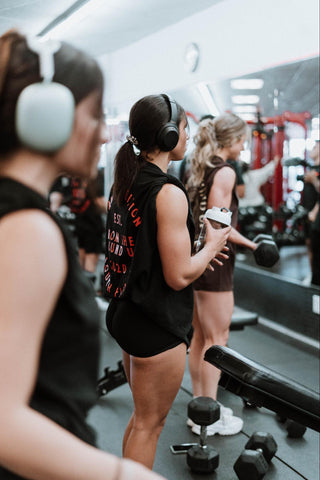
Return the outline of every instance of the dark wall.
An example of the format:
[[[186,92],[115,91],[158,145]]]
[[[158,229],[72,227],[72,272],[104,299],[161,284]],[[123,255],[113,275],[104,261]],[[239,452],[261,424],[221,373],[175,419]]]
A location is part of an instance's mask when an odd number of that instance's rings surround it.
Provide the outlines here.
[[[307,336],[314,340],[319,340],[319,315],[312,311],[313,299],[313,295],[319,296],[320,292],[319,288],[303,285],[298,282],[288,280],[277,275],[255,267],[244,265],[239,262],[236,264],[234,280],[235,287],[234,289],[236,305],[251,311],[255,311],[260,316],[270,320],[288,328],[294,331]]]

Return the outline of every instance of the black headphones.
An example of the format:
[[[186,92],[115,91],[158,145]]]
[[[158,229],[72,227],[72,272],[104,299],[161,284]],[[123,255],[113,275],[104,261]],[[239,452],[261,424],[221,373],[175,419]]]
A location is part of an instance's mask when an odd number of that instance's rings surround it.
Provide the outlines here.
[[[178,142],[179,138],[179,129],[177,123],[178,115],[177,104],[170,96],[165,94],[161,94],[169,108],[170,112],[170,118],[169,122],[162,126],[157,135],[157,143],[161,151],[170,151],[174,149]]]
[[[15,124],[17,135],[22,144],[34,150],[42,152],[54,152],[60,149],[67,141],[71,134],[73,125],[75,104],[73,94],[66,86],[52,81],[54,74],[54,55],[61,47],[61,43],[50,40],[42,43],[38,37],[27,37],[27,44],[30,50],[34,52],[39,56],[40,75],[44,81],[31,84],[24,89],[19,96],[17,102],[15,116]]]

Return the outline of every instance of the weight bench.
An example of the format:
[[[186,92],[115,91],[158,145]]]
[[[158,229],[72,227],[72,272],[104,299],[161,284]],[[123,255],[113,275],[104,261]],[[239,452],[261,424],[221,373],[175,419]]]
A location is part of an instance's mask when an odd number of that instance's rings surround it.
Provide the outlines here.
[[[276,413],[280,416],[290,419],[314,430],[320,432],[320,398],[318,393],[302,385],[295,382],[289,378],[278,373],[242,355],[227,347],[221,346],[212,346],[206,351],[204,359],[222,371],[219,383],[221,387],[241,397],[245,400],[259,407],[264,407]]]
[[[238,307],[235,307],[232,316],[230,327],[230,331],[236,331],[243,330],[245,326],[252,326],[257,324],[258,322],[258,316],[256,313],[245,310]]]

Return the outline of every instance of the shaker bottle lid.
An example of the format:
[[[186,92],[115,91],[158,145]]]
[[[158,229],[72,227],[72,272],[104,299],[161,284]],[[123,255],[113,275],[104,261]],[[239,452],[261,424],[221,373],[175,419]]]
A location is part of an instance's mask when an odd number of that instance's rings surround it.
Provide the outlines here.
[[[220,208],[218,207],[211,207],[213,208],[207,210],[205,213],[205,217],[212,220],[216,221],[229,226],[231,224],[231,220],[232,212],[228,209],[225,207]]]

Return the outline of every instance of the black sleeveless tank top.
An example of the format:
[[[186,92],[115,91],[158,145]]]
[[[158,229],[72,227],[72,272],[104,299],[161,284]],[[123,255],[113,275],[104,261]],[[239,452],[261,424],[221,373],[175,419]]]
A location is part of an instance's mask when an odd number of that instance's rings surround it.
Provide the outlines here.
[[[148,321],[153,322],[182,340],[189,344],[193,309],[193,290],[191,284],[178,292],[170,288],[164,279],[157,242],[156,201],[156,197],[163,185],[167,183],[175,184],[184,191],[188,200],[184,186],[177,178],[163,172],[160,168],[153,164],[147,162],[140,170],[132,188],[127,194],[125,204],[119,207],[113,199],[111,194],[108,209],[106,238],[107,242],[105,268],[105,293],[107,297],[113,299],[112,302],[123,302],[127,300],[135,305]],[[194,237],[194,226],[191,211],[189,204],[187,223],[190,237],[190,255]]]
[[[57,223],[63,234],[68,260],[68,271],[66,280],[47,328],[42,345],[38,375],[30,406],[48,417],[88,443],[95,445],[95,433],[86,422],[87,413],[96,400],[96,384],[98,372],[99,350],[99,314],[91,282],[83,273],[78,260],[74,242],[68,231],[50,211],[46,199],[28,187],[9,178],[0,178],[0,229],[1,219],[4,215],[23,209],[38,209],[44,211]],[[10,473],[0,468],[0,479],[6,479],[21,478]],[[37,292],[33,292],[36,298]]]

